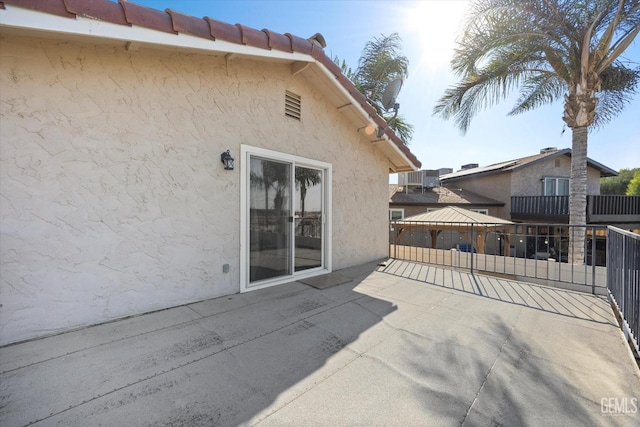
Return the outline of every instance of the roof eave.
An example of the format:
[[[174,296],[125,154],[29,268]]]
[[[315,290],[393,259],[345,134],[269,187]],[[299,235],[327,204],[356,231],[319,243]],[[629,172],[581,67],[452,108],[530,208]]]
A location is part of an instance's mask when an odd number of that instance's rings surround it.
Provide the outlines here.
[[[47,13],[11,5],[0,13],[0,27],[10,28],[56,34],[68,37],[100,39],[150,46],[158,46],[182,48],[221,55],[234,54],[292,61],[302,61],[311,62],[315,61],[311,55],[297,52],[286,52],[273,49],[267,50],[247,45],[239,44],[219,39],[213,40],[182,33],[169,33],[134,25],[121,25],[79,15],[71,19]]]
[[[416,159],[392,130],[387,127],[387,123],[380,117],[376,113],[375,109],[366,102],[366,98],[353,87],[352,92],[348,91],[343,84],[336,84],[336,86],[343,95],[354,101],[353,105],[356,109],[363,120],[372,125],[377,129],[379,127],[385,130],[381,138],[377,138],[371,142],[375,145],[382,143],[391,150],[395,158],[391,170],[394,172],[407,172],[420,170],[421,166],[421,162]],[[327,67],[326,60],[320,60],[316,63],[329,79],[335,82],[342,77],[337,75]]]
[[[311,46],[308,53],[297,52],[292,47],[302,39],[286,34],[291,41],[291,51],[257,47],[245,44],[240,44],[213,37],[209,38],[182,33],[175,30],[175,24],[170,31],[161,31],[143,26],[110,22],[78,14],[74,16],[70,14],[65,15],[43,12],[5,2],[12,7],[2,9],[0,16],[0,27],[39,32],[74,38],[87,38],[118,41],[138,49],[140,45],[172,47],[212,54],[225,55],[234,54],[262,59],[283,60],[302,63],[316,64],[329,80],[353,105],[364,122],[385,130],[382,136],[370,142],[375,145],[379,145],[390,164],[390,172],[418,171],[422,165],[366,100],[339,70],[321,49]],[[173,18],[182,15],[172,11],[164,11]],[[239,29],[252,30],[238,25]],[[271,32],[263,30],[270,38]],[[144,8],[155,13],[160,11]],[[212,20],[205,18],[210,25]],[[187,17],[196,20],[200,18]],[[131,4],[137,8],[142,7]]]

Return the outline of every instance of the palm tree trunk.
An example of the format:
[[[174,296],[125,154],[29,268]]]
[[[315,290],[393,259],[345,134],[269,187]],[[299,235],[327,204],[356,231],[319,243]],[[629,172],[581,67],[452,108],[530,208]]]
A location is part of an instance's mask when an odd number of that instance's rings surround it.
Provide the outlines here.
[[[301,217],[304,217],[305,212],[305,208],[306,190],[307,192],[306,186],[303,181],[300,186],[301,192]]]
[[[569,203],[569,224],[572,226],[570,232],[570,239],[569,262],[575,264],[582,264],[585,260],[586,215],[587,193],[587,151],[588,129],[586,126],[572,128],[572,147],[571,170],[570,192]]]

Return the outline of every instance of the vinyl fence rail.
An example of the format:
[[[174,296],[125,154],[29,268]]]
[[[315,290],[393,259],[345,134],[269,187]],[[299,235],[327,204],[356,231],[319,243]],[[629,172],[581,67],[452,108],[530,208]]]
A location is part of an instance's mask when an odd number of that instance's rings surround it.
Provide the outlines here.
[[[629,232],[609,225],[607,232],[607,287],[610,298],[617,308],[622,318],[622,328],[626,337],[639,353],[640,315],[640,235]]]

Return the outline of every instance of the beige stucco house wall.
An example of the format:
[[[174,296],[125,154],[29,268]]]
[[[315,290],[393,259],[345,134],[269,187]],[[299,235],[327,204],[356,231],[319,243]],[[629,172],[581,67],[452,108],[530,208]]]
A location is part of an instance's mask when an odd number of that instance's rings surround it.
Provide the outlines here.
[[[505,196],[511,194],[511,180],[509,174],[490,174],[482,176],[474,176],[464,179],[458,179],[454,182],[449,183],[445,183],[445,187],[455,188],[459,188],[479,194],[483,196],[504,202],[505,206],[497,207],[489,212],[490,215],[506,219],[509,219],[510,213],[510,198]]]
[[[511,220],[511,196],[543,196],[543,178],[548,177],[555,177],[570,178],[571,158],[565,155],[560,155],[528,163],[520,167],[510,168],[504,171],[500,170],[457,177],[451,180],[445,181],[444,185],[450,188],[462,188],[505,203],[504,207],[497,208],[492,215]],[[595,167],[587,166],[587,195],[599,195],[601,172]]]
[[[512,196],[538,196],[543,195],[543,186],[542,179],[545,177],[555,177],[570,178],[571,164],[571,157],[563,155],[530,164],[525,167],[512,171],[511,176],[512,186]],[[587,171],[587,195],[600,195],[600,171],[588,166]]]
[[[0,296],[0,345],[117,318],[239,292],[240,226],[240,174],[245,166],[240,158],[241,144],[323,161],[332,164],[332,258],[334,270],[381,258],[387,254],[388,186],[389,162],[326,97],[304,74],[293,74],[289,63],[144,47],[134,51],[114,44],[25,37],[4,33],[0,39],[0,144]],[[302,96],[302,119],[298,121],[284,116],[285,90]],[[225,172],[220,161],[220,152],[229,149],[236,158],[236,170]],[[223,264],[229,264],[229,272],[223,273]]]

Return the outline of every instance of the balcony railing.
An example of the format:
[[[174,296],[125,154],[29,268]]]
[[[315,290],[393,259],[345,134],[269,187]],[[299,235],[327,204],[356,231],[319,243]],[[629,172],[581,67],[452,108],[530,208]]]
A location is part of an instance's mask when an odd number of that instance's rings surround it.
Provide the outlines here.
[[[498,274],[517,279],[602,295],[606,295],[606,226],[573,226],[562,224],[521,223],[517,224],[423,222],[406,220],[398,220],[390,222],[390,258],[447,266],[456,269],[468,269],[472,272]],[[579,232],[586,233],[585,245],[581,255],[572,251],[569,243]],[[568,263],[570,259],[580,260],[576,263]]]
[[[587,199],[587,222],[592,223],[618,222],[623,223],[640,222],[640,196],[594,195],[589,195]],[[569,209],[569,196],[513,196],[511,200],[511,218],[518,220],[534,220],[559,221],[563,222],[568,221]]]
[[[621,316],[622,320],[621,325],[625,335],[636,349],[636,351],[640,351],[640,242],[640,235],[609,226],[607,241],[607,285],[609,294]]]
[[[530,216],[550,218],[551,217],[568,217],[569,213],[569,196],[515,196],[511,198],[511,215],[514,219],[518,216]]]
[[[610,226],[573,226],[561,224],[489,224],[430,222],[395,220],[390,222],[389,258],[439,265],[454,269],[468,270],[472,273],[490,274],[523,281],[560,287],[600,295],[609,295],[622,320],[621,325],[625,335],[636,351],[640,351],[640,251],[640,235]],[[568,243],[581,228],[586,235],[583,263],[568,263],[571,249]]]
[[[587,214],[589,222],[640,222],[640,196],[596,195],[598,196],[588,196],[588,208]]]

